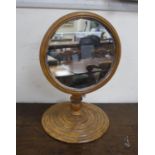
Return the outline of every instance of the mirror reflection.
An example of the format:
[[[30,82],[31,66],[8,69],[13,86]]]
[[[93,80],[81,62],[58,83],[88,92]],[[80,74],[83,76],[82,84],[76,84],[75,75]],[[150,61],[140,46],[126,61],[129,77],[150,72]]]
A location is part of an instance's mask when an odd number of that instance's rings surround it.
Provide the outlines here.
[[[115,44],[111,34],[107,30],[104,25],[95,20],[89,19],[78,19],[72,20],[67,22],[60,26],[56,32],[53,37],[51,37],[48,44],[47,57],[46,61],[52,76],[54,75],[56,79],[66,86],[78,89],[85,88],[94,85],[104,79],[110,71],[112,65],[114,61],[115,51]]]

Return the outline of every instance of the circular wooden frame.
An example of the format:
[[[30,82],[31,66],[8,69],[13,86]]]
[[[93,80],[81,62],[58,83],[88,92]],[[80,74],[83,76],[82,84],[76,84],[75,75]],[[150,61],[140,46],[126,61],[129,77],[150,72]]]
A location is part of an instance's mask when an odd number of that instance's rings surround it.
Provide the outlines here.
[[[74,12],[64,16],[59,19],[53,24],[50,27],[46,33],[42,41],[40,49],[40,63],[44,74],[50,83],[60,90],[66,93],[74,95],[83,95],[89,93],[98,89],[104,85],[111,79],[115,72],[118,66],[120,60],[121,52],[121,46],[119,37],[116,31],[112,25],[104,18],[96,14],[88,12]],[[115,59],[110,71],[106,77],[95,85],[90,86],[86,88],[81,89],[77,89],[66,86],[62,84],[53,76],[52,77],[46,62],[46,57],[49,39],[53,36],[60,26],[66,22],[72,20],[77,19],[79,18],[92,19],[97,21],[104,25],[109,32],[111,32],[111,34],[114,40],[115,44]]]

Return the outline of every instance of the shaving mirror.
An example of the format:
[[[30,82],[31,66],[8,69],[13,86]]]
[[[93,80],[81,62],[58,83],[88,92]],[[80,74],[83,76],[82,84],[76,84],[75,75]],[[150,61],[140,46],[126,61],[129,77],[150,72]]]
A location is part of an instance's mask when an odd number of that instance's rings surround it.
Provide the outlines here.
[[[42,120],[42,124],[45,131],[52,137],[63,142],[74,143],[83,143],[95,140],[102,136],[107,130],[109,126],[109,120],[107,114],[94,104],[83,103],[82,98],[83,96],[98,89],[107,83],[115,73],[120,59],[120,41],[117,33],[113,26],[105,19],[97,14],[86,12],[75,12],[64,16],[57,20],[47,31],[43,39],[40,50],[40,62],[44,74],[50,83],[60,90],[71,95],[70,102],[58,103],[46,110],[43,115]]]

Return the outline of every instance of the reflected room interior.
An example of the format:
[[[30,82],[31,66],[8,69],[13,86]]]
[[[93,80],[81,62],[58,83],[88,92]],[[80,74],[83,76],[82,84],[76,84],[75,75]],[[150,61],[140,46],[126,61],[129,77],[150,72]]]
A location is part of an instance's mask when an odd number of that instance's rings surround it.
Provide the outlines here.
[[[54,35],[50,39],[48,44],[47,55],[46,61],[52,77],[53,76],[62,84],[71,88],[80,89],[88,87],[94,85],[99,82],[107,76],[113,64],[115,56],[115,45],[114,40],[112,36],[109,32],[104,25],[95,20],[82,18],[82,19],[71,20],[65,23],[59,27]]]

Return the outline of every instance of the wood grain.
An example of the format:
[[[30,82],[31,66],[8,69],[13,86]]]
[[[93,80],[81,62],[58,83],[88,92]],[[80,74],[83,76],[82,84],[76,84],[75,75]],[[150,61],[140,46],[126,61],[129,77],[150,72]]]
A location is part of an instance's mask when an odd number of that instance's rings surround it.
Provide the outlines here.
[[[99,104],[97,105],[106,112],[110,119],[110,127],[106,135],[95,141],[89,143],[83,144],[69,144],[58,141],[52,138],[45,133],[41,125],[41,119],[42,115],[47,108],[51,106],[51,104],[17,104],[17,155],[138,155],[137,146],[138,141],[137,138],[137,111],[138,107],[137,104]],[[128,135],[130,146],[125,145],[126,141],[125,140]]]
[[[72,104],[68,102],[66,103],[60,103],[53,106],[52,106],[45,111],[42,118],[42,124],[45,131],[52,137],[58,140],[69,143],[85,143],[93,141],[99,138],[105,134],[109,127],[109,121],[108,117],[104,111],[96,105],[92,104],[85,103],[81,103],[81,107],[79,110],[75,111],[72,107],[72,105],[78,105],[76,104]]]

